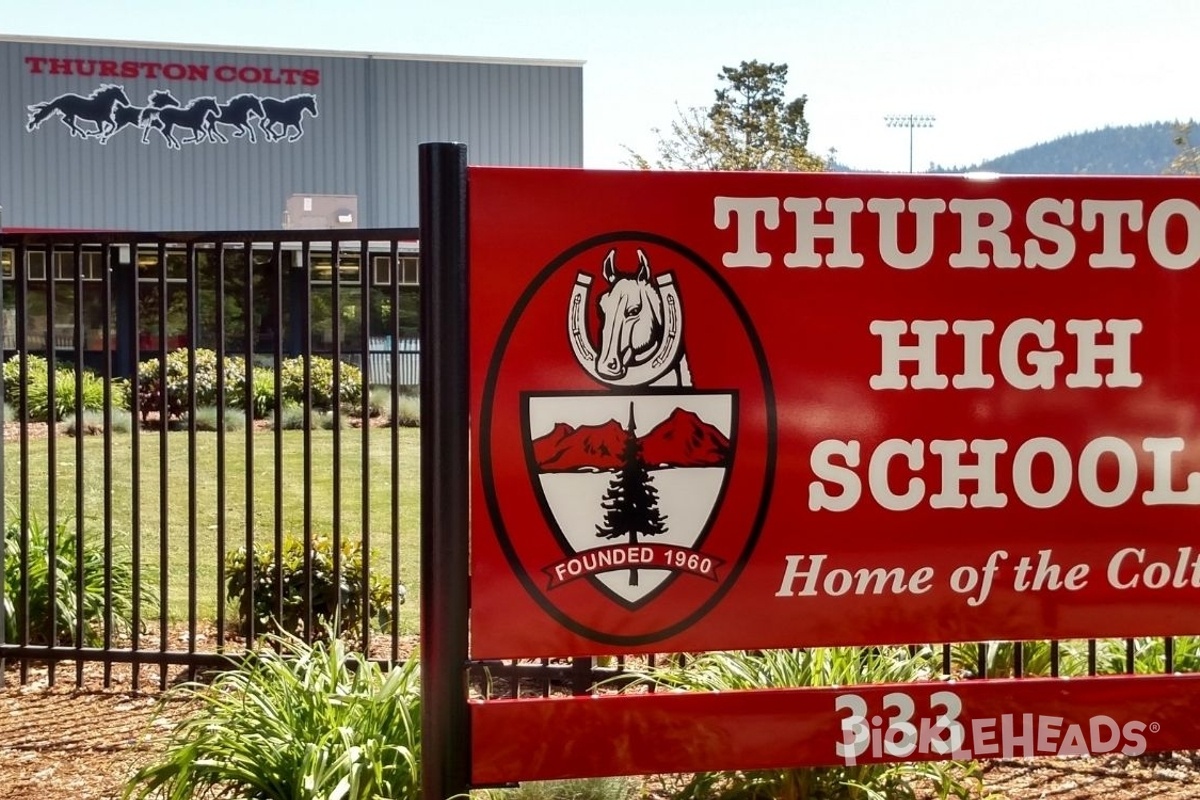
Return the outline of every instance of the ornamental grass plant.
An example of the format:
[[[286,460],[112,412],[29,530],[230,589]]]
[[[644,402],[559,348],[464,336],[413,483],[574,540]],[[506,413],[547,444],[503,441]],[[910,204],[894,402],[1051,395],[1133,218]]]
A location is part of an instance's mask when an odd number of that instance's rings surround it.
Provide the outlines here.
[[[31,515],[23,529],[19,516],[8,518],[4,531],[3,554],[3,613],[5,641],[21,642],[27,630],[29,644],[43,645],[47,644],[99,646],[105,641],[105,635],[121,636],[129,633],[132,628],[134,584],[132,564],[125,551],[115,549],[107,558],[103,537],[95,531],[85,530],[81,541],[75,519],[59,518],[52,527],[39,517]],[[150,587],[143,585],[141,592],[143,601],[149,607],[156,603]]]
[[[629,777],[600,777],[596,778],[570,779],[522,782],[512,788],[482,790],[472,795],[480,800],[633,800],[643,796],[637,779]]]
[[[386,670],[351,650],[336,637],[309,645],[292,636],[272,636],[273,646],[244,657],[233,670],[220,673],[210,684],[189,682],[167,692],[162,702],[184,698],[200,708],[174,728],[163,754],[134,774],[125,788],[124,798],[180,800],[213,797],[245,797],[286,800],[380,800],[414,799],[419,796],[420,732],[420,698],[417,660]]]

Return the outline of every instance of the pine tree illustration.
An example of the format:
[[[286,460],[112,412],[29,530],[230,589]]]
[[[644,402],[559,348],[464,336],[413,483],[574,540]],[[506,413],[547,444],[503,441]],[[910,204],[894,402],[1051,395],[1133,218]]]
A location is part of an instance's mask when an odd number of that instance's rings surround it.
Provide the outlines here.
[[[597,526],[597,537],[612,539],[628,536],[630,545],[638,544],[638,537],[659,535],[666,532],[666,518],[658,509],[658,494],[642,454],[642,446],[635,433],[634,407],[631,401],[622,454],[622,464],[610,482],[601,503],[605,513],[603,523]],[[630,569],[629,586],[638,586],[638,569]]]

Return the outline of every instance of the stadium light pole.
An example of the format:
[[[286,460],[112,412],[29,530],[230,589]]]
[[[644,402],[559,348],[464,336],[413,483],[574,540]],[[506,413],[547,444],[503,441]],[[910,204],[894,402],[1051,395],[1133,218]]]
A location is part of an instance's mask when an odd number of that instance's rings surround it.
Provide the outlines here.
[[[885,115],[885,122],[888,127],[897,128],[906,127],[909,131],[909,172],[913,173],[913,132],[915,128],[931,128],[935,121],[935,117],[931,115],[924,115],[907,114],[903,115]]]

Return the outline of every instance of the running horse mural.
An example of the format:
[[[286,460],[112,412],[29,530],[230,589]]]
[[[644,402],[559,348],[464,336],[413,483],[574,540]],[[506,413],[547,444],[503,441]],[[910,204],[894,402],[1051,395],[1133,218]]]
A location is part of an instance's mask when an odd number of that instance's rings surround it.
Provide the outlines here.
[[[169,148],[182,149],[182,143],[196,143],[207,138],[207,130],[212,118],[216,117],[220,113],[216,99],[212,97],[201,97],[193,100],[185,107],[164,107],[157,112],[157,119],[161,126],[160,132],[167,142]],[[176,127],[189,129],[192,133],[191,138],[182,140],[177,139],[174,132]]]
[[[256,143],[254,128],[251,124],[251,118],[263,119],[264,115],[262,100],[256,95],[245,93],[232,97],[227,103],[219,104],[219,114],[208,121],[207,134],[214,139],[223,143],[228,143],[229,139],[222,134],[217,126],[222,125],[234,128],[232,135],[236,137],[246,136],[251,143]]]
[[[33,132],[56,113],[61,114],[61,122],[70,129],[72,137],[77,136],[84,139],[95,137],[104,140],[117,126],[114,116],[114,108],[119,104],[129,106],[130,102],[121,85],[103,84],[88,96],[66,93],[45,102],[28,106],[27,130]],[[91,121],[96,127],[94,131],[79,127],[78,120]]]
[[[258,124],[269,141],[279,141],[285,139],[289,142],[295,142],[303,135],[302,120],[306,111],[314,117],[318,116],[315,95],[306,93],[280,100],[268,97],[262,99],[262,108],[264,115]],[[289,136],[289,130],[295,128],[295,133]],[[276,132],[276,125],[280,126],[280,130]]]
[[[113,110],[113,127],[106,133],[98,135],[98,141],[104,145],[116,134],[128,127],[136,127],[142,131],[142,144],[147,143],[151,129],[161,130],[161,124],[157,122],[157,112],[166,106],[180,106],[179,102],[167,91],[159,90],[152,93],[148,99],[148,105],[144,107],[117,103]]]
[[[44,122],[58,114],[73,136],[105,144],[116,135],[127,128],[140,129],[142,144],[149,144],[151,131],[158,131],[169,149],[181,151],[184,144],[229,144],[230,140],[221,126],[232,128],[232,136],[256,144],[259,140],[254,129],[255,122],[267,141],[295,143],[304,136],[303,120],[305,113],[315,118],[318,114],[316,94],[307,93],[294,95],[281,99],[240,92],[224,103],[213,96],[196,97],[184,104],[165,89],[152,90],[146,107],[131,104],[123,85],[104,84],[87,96],[67,93],[46,101],[27,106],[28,117],[26,128],[31,133],[41,128]],[[181,128],[190,131],[192,135],[181,139],[175,133]],[[80,121],[91,123],[93,127],[79,125]]]

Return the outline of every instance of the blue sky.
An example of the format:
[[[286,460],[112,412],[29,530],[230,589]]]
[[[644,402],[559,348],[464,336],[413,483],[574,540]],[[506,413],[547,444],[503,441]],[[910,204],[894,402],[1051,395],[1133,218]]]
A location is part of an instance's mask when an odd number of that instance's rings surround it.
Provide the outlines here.
[[[585,167],[621,167],[627,158],[625,147],[652,154],[656,127],[667,128],[679,107],[710,105],[721,67],[752,59],[789,64],[789,96],[807,94],[812,148],[823,153],[834,146],[841,160],[857,169],[908,170],[909,131],[885,126],[885,115],[924,114],[936,116],[934,126],[913,132],[913,160],[918,170],[931,163],[961,167],[1061,135],[1100,127],[1198,117],[1196,35],[1200,28],[1200,3],[1189,0],[817,0],[712,2],[708,0],[609,0],[603,3],[521,0],[503,2],[404,0],[157,0],[0,0],[0,33],[213,44],[455,55],[584,60]]]

